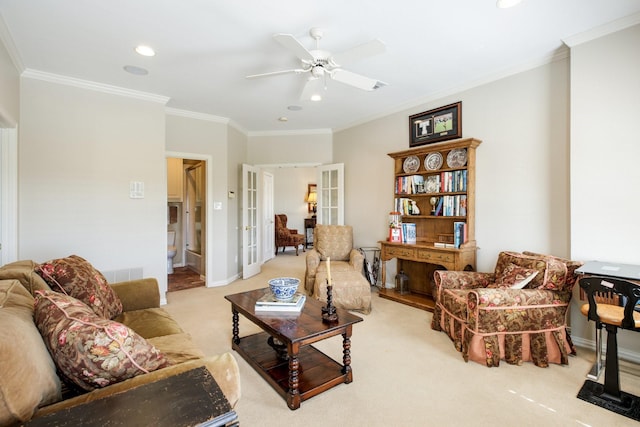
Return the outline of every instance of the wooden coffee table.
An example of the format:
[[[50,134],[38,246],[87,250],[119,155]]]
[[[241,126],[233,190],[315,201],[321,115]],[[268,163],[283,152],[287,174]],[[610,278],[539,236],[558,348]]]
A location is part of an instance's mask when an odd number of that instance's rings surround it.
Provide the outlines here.
[[[270,289],[266,288],[225,296],[232,305],[232,325],[233,331],[232,346],[286,401],[289,408],[294,410],[300,407],[301,402],[321,393],[339,384],[353,382],[350,353],[352,325],[364,319],[338,308],[338,321],[329,324],[322,321],[322,303],[308,296],[301,313],[254,313],[255,301]],[[343,356],[342,365],[309,344],[342,334],[343,340]],[[260,327],[264,332],[243,337],[239,337],[239,313]]]

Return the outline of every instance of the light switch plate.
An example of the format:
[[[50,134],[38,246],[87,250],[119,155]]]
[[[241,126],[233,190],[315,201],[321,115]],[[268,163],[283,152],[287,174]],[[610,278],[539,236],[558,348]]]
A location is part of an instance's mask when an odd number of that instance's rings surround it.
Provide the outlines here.
[[[216,210],[222,210],[222,202],[214,202],[213,205],[213,209]]]
[[[135,199],[140,199],[144,198],[144,182],[138,181],[130,181],[130,198]]]

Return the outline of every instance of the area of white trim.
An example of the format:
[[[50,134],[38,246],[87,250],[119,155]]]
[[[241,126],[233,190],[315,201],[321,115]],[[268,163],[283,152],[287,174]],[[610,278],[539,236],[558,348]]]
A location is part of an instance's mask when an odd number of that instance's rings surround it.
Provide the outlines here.
[[[0,15],[0,39],[4,45],[14,65],[19,73],[23,72],[25,68],[21,57],[16,47],[10,32],[1,14]]]
[[[18,163],[17,128],[4,128],[0,130],[0,160],[2,163],[0,170],[2,174],[0,181],[2,187],[0,191],[1,197],[0,203],[1,215],[2,220],[0,225],[1,229],[2,242],[2,248],[0,260],[0,266],[18,260],[18,187]]]
[[[303,135],[322,135],[331,134],[334,132],[328,128],[322,128],[320,129],[294,130],[286,131],[249,131],[247,136],[254,137],[264,136],[268,136]]]
[[[229,118],[203,113],[180,109],[170,107],[166,107],[165,112],[169,115],[184,117],[189,118],[206,121],[225,124],[229,124],[230,120]]]
[[[257,164],[253,166],[261,168],[303,168],[316,167],[321,165],[323,163],[315,162],[309,163],[295,163],[273,164]]]
[[[568,47],[573,47],[581,44],[625,29],[635,25],[640,24],[640,13],[636,13],[600,26],[596,27],[584,32],[573,35],[562,40]]]
[[[70,86],[111,94],[148,101],[165,104],[169,101],[169,97],[133,90],[111,85],[55,74],[27,68],[21,73],[21,77],[34,79]]]
[[[640,354],[620,347],[618,349],[618,354],[620,359],[629,361],[637,364],[640,363]],[[590,349],[595,351],[595,341],[582,338],[575,336],[570,337],[576,346]],[[606,354],[606,337],[603,343],[603,354],[607,355]]]

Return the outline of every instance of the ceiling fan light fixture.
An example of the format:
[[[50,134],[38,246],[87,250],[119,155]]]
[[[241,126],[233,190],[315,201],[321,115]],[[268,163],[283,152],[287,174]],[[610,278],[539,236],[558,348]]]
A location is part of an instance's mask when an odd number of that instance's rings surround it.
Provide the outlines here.
[[[496,7],[501,8],[509,8],[515,6],[520,3],[521,3],[522,0],[497,0],[496,5]]]
[[[312,94],[310,98],[311,101],[318,102],[322,100],[322,96],[319,94]]]
[[[151,47],[144,45],[140,45],[135,48],[135,52],[143,56],[150,57],[152,57],[156,55],[155,51]]]

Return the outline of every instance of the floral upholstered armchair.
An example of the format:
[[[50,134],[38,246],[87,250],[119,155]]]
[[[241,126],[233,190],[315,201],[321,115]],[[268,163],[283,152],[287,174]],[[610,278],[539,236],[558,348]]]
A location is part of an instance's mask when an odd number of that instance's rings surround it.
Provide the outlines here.
[[[314,292],[314,288],[316,275],[320,272],[326,273],[326,262],[327,258],[331,258],[331,273],[338,273],[348,271],[353,271],[361,273],[363,268],[364,256],[361,252],[353,248],[353,231],[351,226],[337,225],[325,225],[317,224],[314,233],[314,248],[307,253],[306,259],[305,288],[310,295]]]
[[[539,367],[547,367],[549,363],[568,364],[568,355],[576,353],[566,329],[566,314],[572,295],[572,289],[576,281],[575,270],[583,263],[530,252],[500,252],[495,269],[492,273],[461,271],[435,271],[435,282],[434,297],[436,301],[431,325],[432,329],[445,331],[465,360],[472,360],[490,367],[498,366],[501,358],[508,363],[520,365],[525,361],[531,361]]]
[[[296,256],[298,255],[301,244],[304,252],[305,250],[305,237],[303,234],[299,234],[297,229],[291,229],[287,228],[287,223],[288,217],[284,214],[275,214],[275,254],[277,256],[278,248],[282,247],[282,252],[284,252],[286,246],[294,246],[296,251]]]

